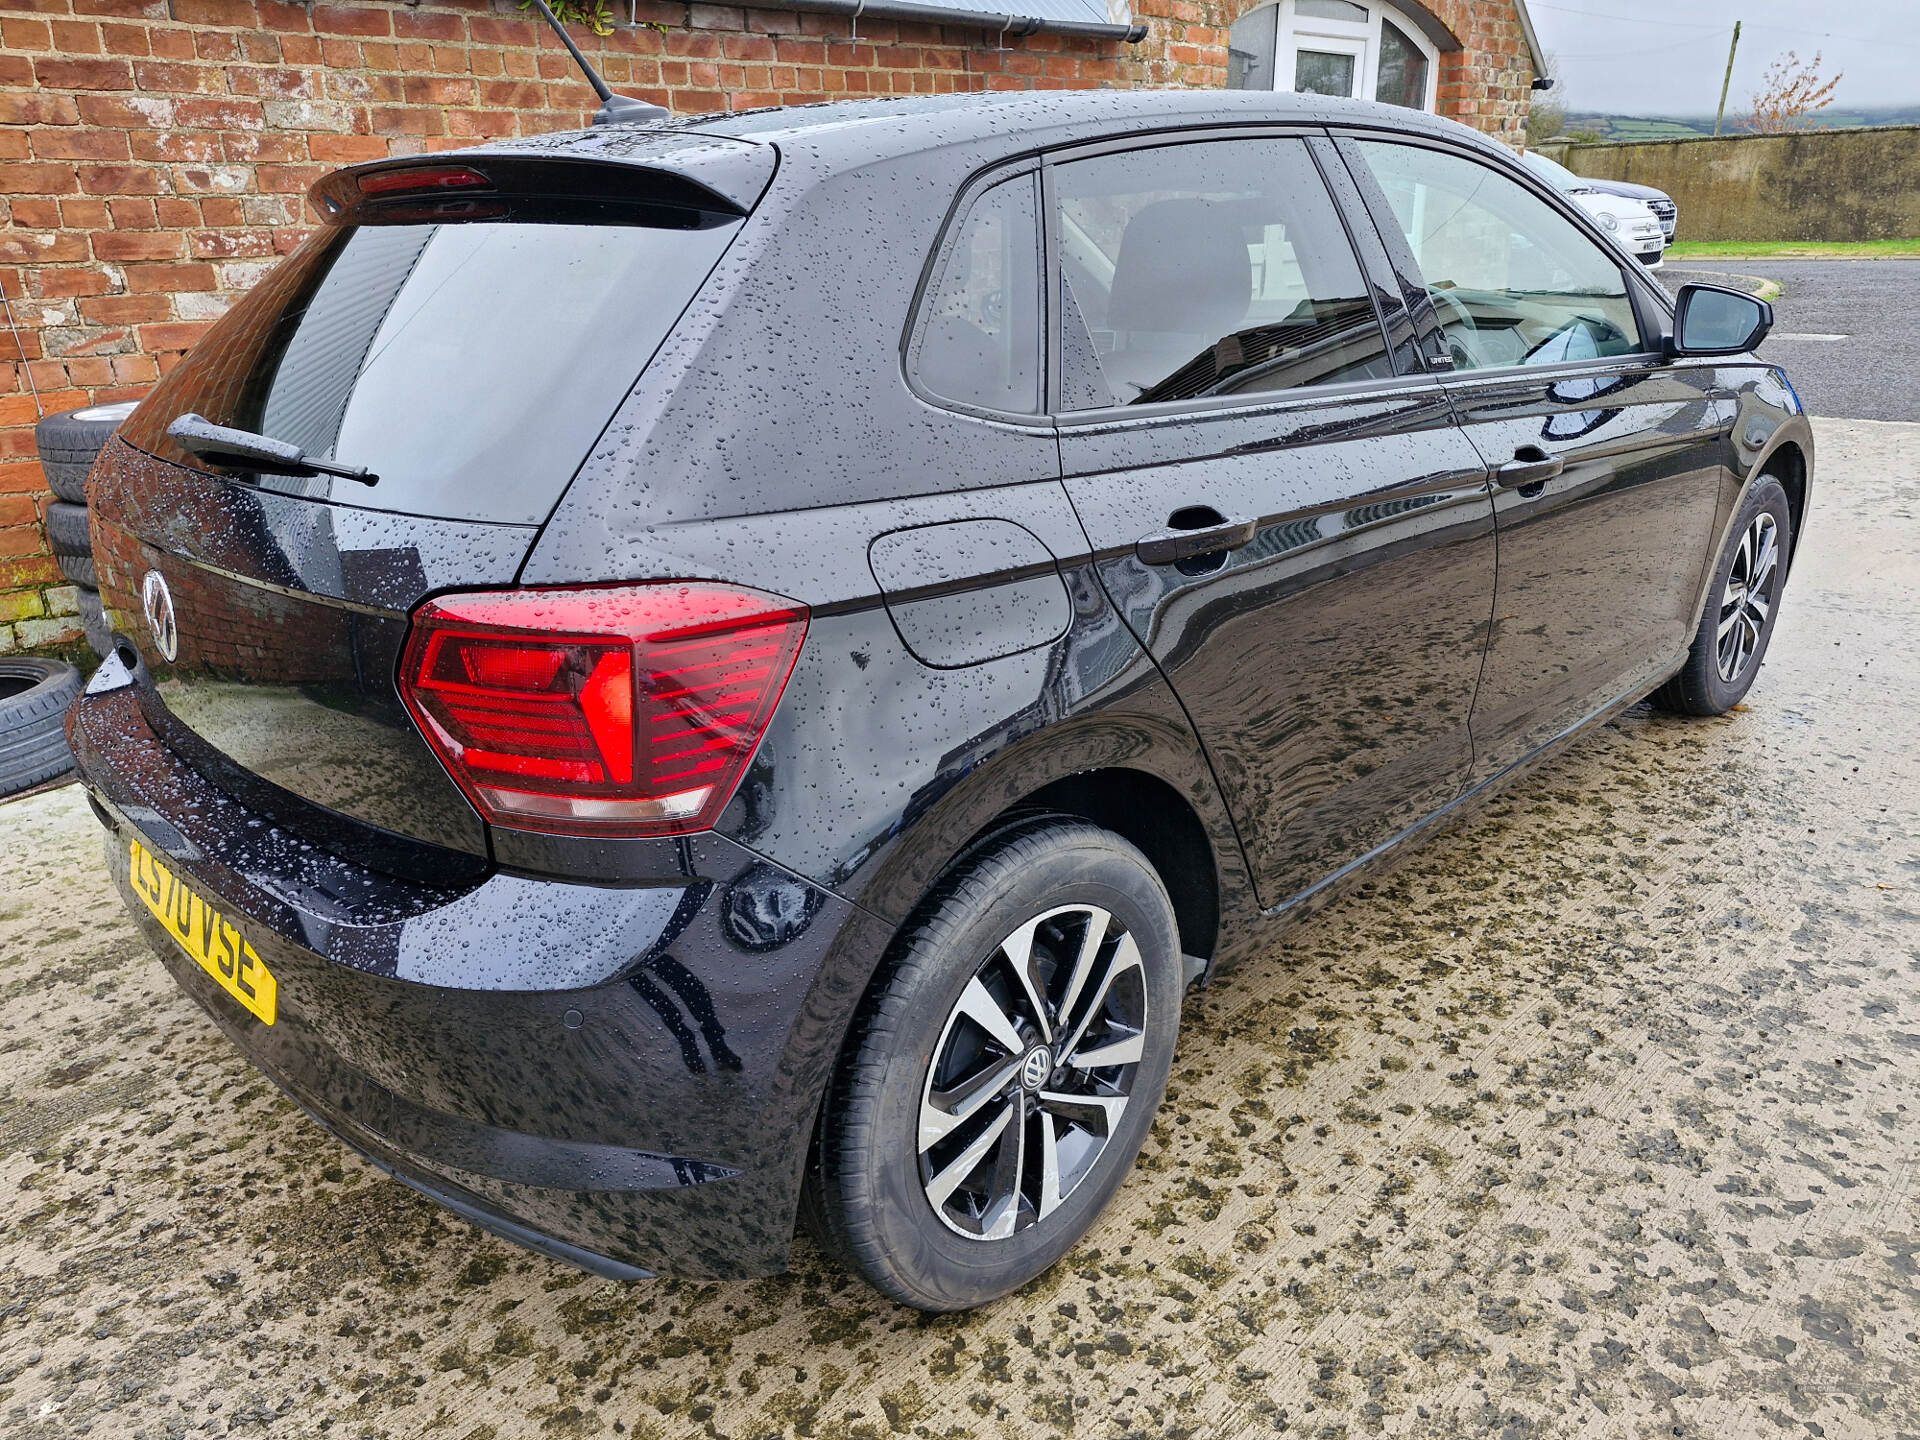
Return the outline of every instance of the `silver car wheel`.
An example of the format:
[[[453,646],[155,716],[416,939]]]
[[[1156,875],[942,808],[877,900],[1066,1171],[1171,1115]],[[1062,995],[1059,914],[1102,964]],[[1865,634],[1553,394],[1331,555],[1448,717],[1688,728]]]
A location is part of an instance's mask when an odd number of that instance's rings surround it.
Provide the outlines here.
[[[1723,592],[1716,637],[1717,670],[1722,681],[1732,683],[1743,673],[1757,652],[1772,608],[1779,559],[1778,526],[1773,514],[1761,512],[1742,536]]]
[[[1022,924],[979,964],[944,1024],[923,1086],[917,1142],[921,1181],[932,1209],[950,1230],[974,1240],[1002,1240],[1047,1219],[1091,1172],[1121,1123],[1145,1046],[1147,980],[1136,941],[1107,911],[1092,905],[1071,905],[1048,911]]]

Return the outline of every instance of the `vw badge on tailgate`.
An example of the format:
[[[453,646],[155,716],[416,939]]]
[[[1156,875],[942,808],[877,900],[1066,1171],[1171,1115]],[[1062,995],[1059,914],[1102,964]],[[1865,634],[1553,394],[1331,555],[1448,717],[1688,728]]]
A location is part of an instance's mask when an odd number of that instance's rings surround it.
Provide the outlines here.
[[[170,663],[176,659],[178,647],[177,625],[170,590],[164,577],[156,570],[149,570],[143,578],[141,592],[143,609],[150,633],[163,658]]]

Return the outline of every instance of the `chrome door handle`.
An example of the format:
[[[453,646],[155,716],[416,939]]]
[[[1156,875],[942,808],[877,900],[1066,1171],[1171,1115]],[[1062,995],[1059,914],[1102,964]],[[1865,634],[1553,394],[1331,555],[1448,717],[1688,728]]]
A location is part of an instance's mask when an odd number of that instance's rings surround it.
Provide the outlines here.
[[[1229,519],[1194,529],[1166,529],[1141,537],[1136,543],[1136,554],[1143,563],[1151,565],[1167,565],[1209,554],[1237,549],[1249,544],[1257,534],[1258,522],[1253,519]]]
[[[1495,473],[1497,483],[1504,488],[1518,489],[1542,484],[1562,474],[1565,468],[1565,459],[1555,456],[1546,456],[1537,450],[1531,455],[1516,455],[1515,459],[1498,467]]]

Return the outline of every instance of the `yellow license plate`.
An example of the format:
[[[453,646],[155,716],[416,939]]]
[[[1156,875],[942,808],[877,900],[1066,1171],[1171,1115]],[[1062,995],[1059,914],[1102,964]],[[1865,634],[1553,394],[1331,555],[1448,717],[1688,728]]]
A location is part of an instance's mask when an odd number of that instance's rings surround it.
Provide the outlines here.
[[[144,903],[188,955],[246,1009],[270,1027],[276,1022],[277,982],[251,945],[242,937],[236,927],[178,877],[135,838],[130,843],[132,885]]]

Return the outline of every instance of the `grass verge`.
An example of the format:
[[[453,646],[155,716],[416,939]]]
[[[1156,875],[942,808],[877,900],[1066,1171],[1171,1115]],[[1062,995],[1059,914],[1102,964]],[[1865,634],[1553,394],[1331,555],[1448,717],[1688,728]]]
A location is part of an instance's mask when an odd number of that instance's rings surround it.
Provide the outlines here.
[[[1680,241],[1667,248],[1666,258],[1671,261],[1698,259],[1865,259],[1920,258],[1920,239],[1894,239],[1866,242],[1836,242],[1790,241],[1786,242]]]

